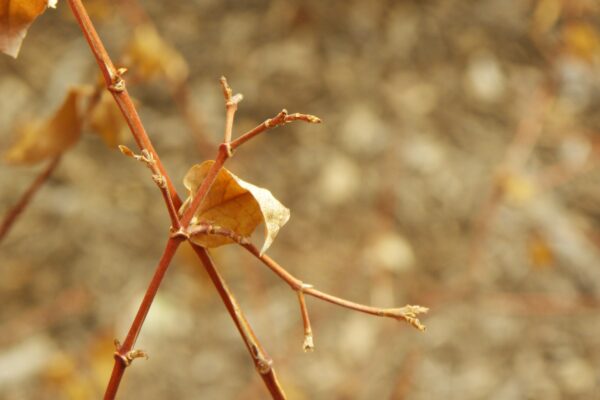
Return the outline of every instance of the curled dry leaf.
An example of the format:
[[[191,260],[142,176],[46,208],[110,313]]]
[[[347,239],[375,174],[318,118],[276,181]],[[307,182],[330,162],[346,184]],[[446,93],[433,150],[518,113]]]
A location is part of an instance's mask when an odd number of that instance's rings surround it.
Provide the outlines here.
[[[255,186],[242,180],[226,169],[222,168],[203,202],[200,206],[192,220],[191,226],[208,224],[225,228],[245,237],[249,236],[261,222],[265,222],[265,240],[260,253],[264,253],[271,245],[280,228],[289,220],[290,211],[277,200],[269,190]],[[206,176],[214,161],[205,161],[204,163],[195,165],[189,170],[184,179],[184,185],[190,191],[190,195],[183,205],[180,214],[185,211],[202,182]],[[202,234],[192,235],[191,241],[203,247],[215,247],[234,242],[230,238],[220,235]]]
[[[83,89],[78,87],[71,89],[63,103],[53,116],[46,120],[28,122],[18,129],[18,139],[5,155],[5,160],[10,163],[19,164],[33,164],[48,158],[52,158],[63,152],[75,144],[81,135],[82,119],[78,105]]]
[[[19,52],[22,42],[26,35],[27,30],[33,21],[49,7],[55,7],[57,0],[0,0],[0,51],[13,57],[16,58]]]
[[[122,115],[111,94],[107,91],[103,91],[100,100],[95,106],[90,116],[90,126],[91,130],[98,134],[104,141],[106,145],[112,148],[116,148],[118,144],[124,142],[128,136],[128,128],[125,120]]]
[[[182,55],[162,38],[153,26],[149,24],[144,24],[136,28],[132,39],[127,48],[125,58],[125,63],[129,65],[135,66],[134,72],[142,79],[148,80],[157,79],[166,79],[169,83],[177,85],[186,80],[189,72],[187,64]]]

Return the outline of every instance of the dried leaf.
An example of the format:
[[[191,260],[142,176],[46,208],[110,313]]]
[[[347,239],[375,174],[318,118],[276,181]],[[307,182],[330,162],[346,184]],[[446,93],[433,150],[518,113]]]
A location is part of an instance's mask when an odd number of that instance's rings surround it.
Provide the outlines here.
[[[163,39],[152,25],[148,24],[144,24],[137,27],[126,51],[125,62],[129,65],[136,66],[134,71],[141,78],[146,80],[159,79],[164,79],[173,84],[179,84],[187,79],[189,73],[187,63],[180,53]]]
[[[0,0],[0,51],[13,57],[16,58],[18,54],[23,40],[31,23],[49,7],[55,7],[57,1],[39,0]]]
[[[94,108],[90,116],[90,128],[103,139],[107,146],[115,149],[119,143],[123,143],[128,135],[128,129],[127,124],[113,98],[111,94],[107,91],[103,91],[101,99]]]
[[[79,88],[73,88],[69,92],[64,102],[51,118],[46,120],[29,122],[18,129],[18,139],[5,155],[5,160],[10,163],[19,164],[33,164],[48,158],[54,157],[66,150],[77,142],[81,134],[82,118],[78,109],[78,102],[83,90]]]
[[[289,220],[290,214],[289,210],[284,206],[266,189],[255,186],[242,180],[223,167],[219,173],[206,198],[197,211],[192,221],[192,225],[210,224],[228,229],[244,237],[248,237],[261,222],[265,222],[265,240],[260,253],[264,253],[271,245],[280,228]],[[181,211],[185,210],[211,167],[214,161],[205,161],[204,163],[195,165],[189,170],[184,179],[184,184],[190,192],[190,196],[183,206]],[[192,242],[205,247],[215,247],[234,242],[230,238],[219,235],[199,234],[192,237]]]

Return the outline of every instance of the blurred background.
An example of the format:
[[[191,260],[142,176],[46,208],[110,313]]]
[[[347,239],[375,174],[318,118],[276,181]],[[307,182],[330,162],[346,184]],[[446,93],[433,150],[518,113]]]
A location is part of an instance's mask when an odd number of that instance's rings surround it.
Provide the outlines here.
[[[243,179],[271,190],[293,213],[268,253],[299,278],[335,295],[384,308],[418,303],[431,308],[423,334],[400,322],[359,314],[308,298],[317,350],[304,354],[302,326],[296,295],[261,264],[233,245],[211,252],[273,361],[289,399],[600,399],[600,174],[598,170],[600,117],[600,4],[596,0],[278,1],[84,1],[112,57],[128,69],[128,87],[138,102],[141,117],[167,169],[183,195],[182,178],[190,166],[212,156],[223,131],[224,107],[218,77],[226,75],[234,91],[244,93],[233,130],[239,135],[285,108],[322,117],[323,125],[295,123],[260,136],[238,151],[227,167]],[[167,238],[168,216],[148,170],[104,143],[135,145],[117,123],[102,137],[87,128],[78,143],[65,153],[59,165],[0,246],[0,399],[100,399],[112,367],[113,338],[124,338]],[[269,398],[237,332],[201,266],[185,244],[176,257],[146,321],[137,346],[149,352],[149,361],[139,360],[126,373],[119,393],[122,399],[258,399]],[[14,141],[14,133],[21,121],[53,115],[71,84],[96,84],[98,68],[64,0],[55,11],[49,10],[31,27],[18,60],[0,57],[0,150],[5,153]],[[45,166],[1,166],[0,211],[6,213]]]

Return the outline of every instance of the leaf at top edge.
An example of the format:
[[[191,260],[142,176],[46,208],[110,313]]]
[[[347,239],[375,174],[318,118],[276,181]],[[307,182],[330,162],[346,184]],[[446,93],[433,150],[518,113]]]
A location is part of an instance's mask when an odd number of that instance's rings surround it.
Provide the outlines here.
[[[33,164],[46,159],[54,157],[63,152],[75,144],[80,139],[82,124],[82,118],[80,114],[78,105],[83,89],[78,87],[70,90],[66,98],[54,115],[45,120],[33,120],[17,128],[18,134],[18,139],[6,153],[4,158],[9,164]]]
[[[255,186],[241,179],[223,167],[215,180],[205,199],[197,211],[192,221],[192,225],[208,224],[226,228],[243,237],[248,237],[262,221],[265,225],[265,240],[261,250],[262,255],[272,244],[281,227],[289,220],[290,211],[277,200],[269,190]],[[206,161],[201,164],[195,165],[189,170],[184,179],[184,185],[191,192],[182,209],[181,213],[185,210],[211,167],[215,161]],[[203,247],[216,247],[234,242],[229,238],[224,236],[207,234],[192,235],[191,241]]]
[[[27,34],[27,30],[33,21],[49,7],[55,8],[56,4],[56,0],[0,0],[0,51],[15,58],[17,57],[23,40]]]

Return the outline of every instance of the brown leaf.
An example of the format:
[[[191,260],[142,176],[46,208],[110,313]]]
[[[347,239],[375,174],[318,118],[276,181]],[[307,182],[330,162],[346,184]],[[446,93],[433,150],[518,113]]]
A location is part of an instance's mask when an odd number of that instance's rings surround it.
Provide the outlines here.
[[[223,167],[219,173],[206,198],[197,211],[192,221],[192,225],[210,224],[228,229],[244,237],[248,237],[261,222],[265,222],[265,240],[260,253],[264,253],[271,245],[280,228],[289,220],[290,214],[289,210],[284,206],[266,189],[255,186],[242,180]],[[214,161],[205,161],[204,163],[195,165],[189,170],[184,179],[184,184],[191,194],[182,207],[181,212],[185,210],[211,167]],[[215,247],[234,242],[230,238],[218,235],[198,234],[191,238],[192,242],[204,247]]]
[[[55,7],[57,1],[47,0],[0,0],[0,51],[13,57],[16,58],[18,54],[23,40],[31,23],[49,7]]]
[[[78,107],[78,102],[82,92],[82,88],[72,88],[63,103],[53,116],[46,120],[36,120],[29,122],[18,129],[18,139],[5,155],[5,160],[10,163],[19,164],[32,164],[56,156],[75,144],[78,140],[81,133],[82,119]]]
[[[112,96],[108,91],[103,91],[100,99],[94,108],[90,116],[90,126],[91,130],[98,134],[104,141],[106,145],[112,148],[116,148],[119,143],[123,143],[128,135],[128,129],[127,124]]]
[[[149,24],[145,24],[137,27],[126,51],[125,60],[126,64],[134,66],[133,72],[139,75],[140,78],[145,80],[164,79],[173,84],[179,84],[187,79],[188,73],[188,67],[186,62],[182,55],[162,38],[153,26]]]

